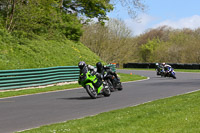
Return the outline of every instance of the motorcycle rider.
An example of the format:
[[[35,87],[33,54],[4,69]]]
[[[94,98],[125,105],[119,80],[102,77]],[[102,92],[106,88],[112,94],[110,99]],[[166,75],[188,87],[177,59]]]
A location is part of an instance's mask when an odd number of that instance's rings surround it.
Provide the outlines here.
[[[91,74],[94,75],[96,74],[95,68],[93,66],[89,65],[87,65],[84,61],[80,61],[78,64],[78,66],[80,70],[80,75],[85,68],[88,72],[89,70]]]
[[[107,72],[108,76],[110,73],[110,75],[114,75],[118,82],[120,82],[120,78],[118,77],[116,73],[110,70],[110,67],[106,66],[103,66],[101,62],[97,62],[96,64],[97,70],[97,74],[98,72],[103,80],[104,76],[103,78],[105,72]]]
[[[90,65],[87,65],[84,61],[80,61],[78,64],[78,66],[80,69],[80,75],[83,73],[90,71],[90,73],[93,77],[95,75],[97,79],[97,82],[93,82],[93,85],[97,88],[99,88],[101,85],[102,83],[104,86],[104,88],[108,88],[106,84],[103,83],[105,82],[103,82],[101,77],[99,77],[100,75],[101,74],[97,73],[97,71],[95,67]],[[81,78],[81,76],[79,76],[78,83],[81,84],[80,82]],[[103,93],[103,89],[99,90],[101,91],[97,90],[99,93]]]
[[[95,68],[93,66],[89,65],[87,65],[84,61],[80,61],[78,64],[79,69],[80,67],[80,73],[83,69],[84,68],[85,68],[92,73],[95,73]]]
[[[161,63],[156,63],[155,65],[155,69],[157,73],[157,75],[161,75],[163,71],[163,67]]]
[[[165,73],[166,76],[167,73],[169,69],[170,71],[170,67],[171,69],[172,67],[164,62],[163,61],[162,65],[164,69]]]

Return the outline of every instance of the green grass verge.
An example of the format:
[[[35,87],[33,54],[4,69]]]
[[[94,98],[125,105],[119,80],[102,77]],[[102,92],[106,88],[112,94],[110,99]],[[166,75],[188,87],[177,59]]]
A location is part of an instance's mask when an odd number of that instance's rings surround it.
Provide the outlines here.
[[[16,90],[12,90],[0,92],[0,98],[8,97],[17,96],[24,95],[33,94],[52,91],[57,91],[66,89],[77,88],[81,86],[77,84],[66,84],[68,85],[58,86],[54,86],[42,88],[36,88],[28,89]]]
[[[148,78],[143,76],[138,75],[134,75],[133,73],[133,75],[121,73],[118,73],[119,76],[122,83],[123,82],[133,81],[146,79]]]
[[[42,36],[38,36],[33,39],[20,38],[20,39],[13,36],[11,36],[8,32],[7,34],[1,33],[1,29],[0,31],[0,70],[24,69],[33,68],[42,68],[58,66],[77,66],[79,61],[85,61],[87,64],[94,65],[97,63],[95,62],[101,61],[104,63],[100,58],[87,47],[81,43],[77,42],[75,42],[62,38],[57,39],[59,40],[49,40]],[[2,37],[1,34],[3,35]]]
[[[176,73],[177,72],[194,72],[197,73],[195,72],[200,72],[200,70],[198,69],[174,69]],[[151,69],[145,68],[147,69],[143,68],[124,68],[122,69],[129,70],[142,70],[155,71],[155,69],[149,68]]]
[[[69,89],[81,87],[78,83],[74,84],[70,84],[61,86],[54,86],[42,88],[25,89],[21,90],[13,90],[2,92],[0,92],[0,98],[8,97],[17,96],[24,95],[33,94],[45,92],[54,91]],[[138,80],[145,79],[147,78],[142,76],[136,75],[132,75],[128,74],[118,73],[119,77],[121,78],[121,82],[133,81]]]
[[[25,131],[22,133],[40,133],[38,132],[45,133],[68,133],[66,132],[75,133],[196,133],[200,131],[200,116],[199,118],[200,110],[200,91],[188,94],[157,100],[152,102],[139,105],[134,107],[130,107],[103,113],[101,113],[95,116],[91,116],[80,119],[75,120],[71,120],[66,122],[49,125],[44,126],[37,128]]]
[[[200,70],[194,69],[190,70],[192,69],[175,69],[175,72],[196,72],[194,73],[198,72],[199,74]]]

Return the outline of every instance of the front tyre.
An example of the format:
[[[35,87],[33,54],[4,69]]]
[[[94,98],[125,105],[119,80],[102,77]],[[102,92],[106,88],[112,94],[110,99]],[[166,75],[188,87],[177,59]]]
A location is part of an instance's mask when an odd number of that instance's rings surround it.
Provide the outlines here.
[[[85,88],[87,92],[90,96],[92,99],[96,99],[97,97],[97,93],[93,85],[93,87],[89,86],[91,85],[86,85],[86,88]]]
[[[173,79],[177,79],[176,78],[175,74],[172,74]]]
[[[109,97],[111,94],[111,92],[106,82],[104,82],[103,88],[104,86],[103,90],[103,94],[105,97]]]

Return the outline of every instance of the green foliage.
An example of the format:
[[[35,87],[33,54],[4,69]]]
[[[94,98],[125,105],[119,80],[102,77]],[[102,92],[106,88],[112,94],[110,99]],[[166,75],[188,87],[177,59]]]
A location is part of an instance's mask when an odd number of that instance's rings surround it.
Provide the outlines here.
[[[83,31],[80,29],[82,29],[82,25],[75,15],[63,14],[62,16],[63,22],[59,23],[57,29],[59,29],[60,32],[67,38],[71,40],[78,41],[79,41],[79,40],[81,36]]]
[[[154,55],[153,55],[155,50],[160,44],[161,43],[159,39],[153,38],[155,39],[150,40],[145,44],[141,46],[141,50],[140,51],[142,59],[144,62],[153,62],[154,60]]]
[[[46,40],[46,38],[41,36],[31,40],[26,38],[18,38],[11,36],[11,34],[1,29],[0,30],[0,70],[13,69],[37,68],[51,67],[56,66],[75,66],[77,65],[79,61],[84,61],[89,64],[94,65],[97,63],[95,62],[102,61],[99,57],[82,44],[80,43],[75,43],[70,41],[66,39],[54,40]]]
[[[200,63],[200,29],[192,30],[188,29],[184,29],[178,30],[179,29],[174,29],[164,26],[154,29],[152,29],[141,35],[136,37],[131,37],[130,34],[129,29],[126,28],[120,20],[113,20],[111,19],[106,26],[102,26],[97,24],[93,24],[84,26],[84,33],[82,37],[81,36],[81,41],[104,60],[108,62],[116,62],[121,64],[129,62],[157,62],[180,63]]]
[[[94,23],[89,25],[84,26],[84,30],[85,30],[82,37],[81,38],[81,42],[87,46],[88,47],[105,61],[108,62],[114,62],[121,63],[127,59],[128,57],[127,55],[132,53],[132,51],[127,50],[130,43],[131,42],[128,42],[130,35],[131,32],[130,31],[126,26],[124,22],[119,20],[114,19],[110,19],[106,26],[102,26],[104,25]]]
[[[58,34],[62,35],[63,34],[67,39],[78,41],[82,33],[81,30],[81,24],[77,17],[73,14],[69,15],[65,13],[57,11],[55,7],[51,5],[55,5],[58,3],[54,0],[37,0],[37,4],[35,1],[30,1],[29,4],[20,8],[18,16],[19,19],[15,20],[15,26],[14,31],[21,31],[29,33],[27,34],[33,33],[39,35],[45,34],[49,34],[49,39]]]
[[[74,84],[70,84],[59,86],[61,85],[57,86],[59,85],[52,86],[41,88],[24,89],[20,90],[11,90],[3,92],[0,92],[0,98],[10,97],[24,95],[33,94],[46,92],[55,91],[64,90],[68,89],[77,88],[81,86],[77,83]]]
[[[153,54],[154,54],[154,61],[157,62],[163,62],[182,63],[200,63],[200,52],[199,54],[200,49],[200,45],[199,43],[200,39],[198,35],[197,35],[193,32],[192,31],[190,32],[189,33],[184,30],[181,31],[171,32],[169,34],[168,40],[160,43],[160,46],[156,47],[156,49]]]
[[[82,26],[81,21],[79,18],[81,13],[87,17],[92,18],[97,17],[102,22],[106,17],[106,12],[112,10],[112,5],[109,4],[109,1],[105,0],[101,1],[97,0],[87,1],[83,0],[79,1],[57,0],[19,0],[10,1],[2,0],[0,3],[0,45],[0,69],[14,69],[35,68],[56,66],[69,65],[77,65],[78,62],[82,60],[86,61],[86,63],[95,65],[96,61],[101,61],[99,57],[92,52],[86,47],[82,44],[78,42],[82,34]],[[76,41],[76,43],[69,41],[70,40]],[[82,4],[76,7],[76,4]],[[71,13],[68,11],[72,11]]]
[[[69,13],[73,13],[74,12],[78,13],[78,15],[83,15],[89,18],[98,18],[99,22],[102,22],[104,20],[108,20],[108,17],[106,16],[106,12],[111,12],[109,11],[113,10],[113,6],[114,5],[110,4],[110,0],[64,0],[63,3],[64,8],[62,9]]]
[[[82,29],[81,31],[82,26],[81,22],[80,17],[81,16],[89,18],[98,18],[99,22],[103,22],[103,20],[107,20],[108,18],[105,14],[113,9],[112,4],[109,4],[110,0],[51,0],[24,0],[20,1],[16,0],[11,1],[2,0],[0,3],[0,26],[2,25],[4,27],[10,32],[12,32],[16,36],[23,36],[27,33],[27,37],[31,38],[34,34],[38,35],[49,34],[49,38],[57,34],[62,35],[71,40],[78,41],[82,33]]]
[[[25,5],[20,5],[22,4],[17,5],[16,9],[16,13],[14,18],[15,24],[13,31],[14,30],[19,30],[27,32],[32,32],[36,34],[40,33],[41,32],[47,32],[47,29],[51,27],[52,23],[54,23],[58,18],[57,19],[57,14],[55,9],[51,8],[51,2],[53,5],[54,1],[55,0],[48,0],[50,1],[44,0],[31,0]]]

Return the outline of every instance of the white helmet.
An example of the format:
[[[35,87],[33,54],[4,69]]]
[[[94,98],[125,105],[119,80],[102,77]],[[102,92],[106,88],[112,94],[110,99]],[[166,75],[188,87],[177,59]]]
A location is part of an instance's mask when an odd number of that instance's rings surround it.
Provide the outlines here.
[[[167,64],[164,62],[161,64],[164,66]]]

